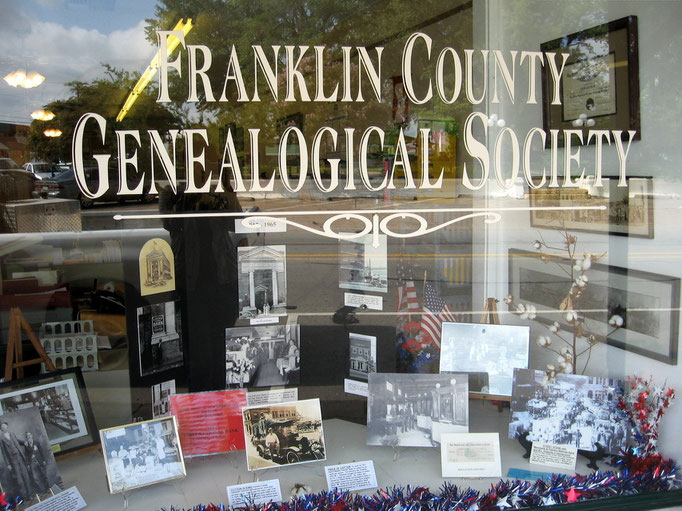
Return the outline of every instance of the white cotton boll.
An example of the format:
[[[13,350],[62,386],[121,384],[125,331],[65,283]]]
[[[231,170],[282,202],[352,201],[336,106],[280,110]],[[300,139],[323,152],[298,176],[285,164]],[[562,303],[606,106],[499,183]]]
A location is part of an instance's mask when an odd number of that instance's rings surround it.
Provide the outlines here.
[[[588,127],[593,127],[595,124],[595,120],[593,119],[587,119],[586,123],[584,124]]]
[[[506,125],[506,121],[503,119],[499,119],[497,122],[497,126],[501,128],[505,126]]]

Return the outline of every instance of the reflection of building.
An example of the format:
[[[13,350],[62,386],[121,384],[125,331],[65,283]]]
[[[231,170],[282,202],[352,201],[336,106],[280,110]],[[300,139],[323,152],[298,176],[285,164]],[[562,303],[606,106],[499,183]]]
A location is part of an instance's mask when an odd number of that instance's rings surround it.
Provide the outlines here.
[[[241,314],[248,317],[267,312],[281,313],[286,305],[286,277],[285,250],[284,246],[261,246],[257,247],[239,247],[239,286]]]

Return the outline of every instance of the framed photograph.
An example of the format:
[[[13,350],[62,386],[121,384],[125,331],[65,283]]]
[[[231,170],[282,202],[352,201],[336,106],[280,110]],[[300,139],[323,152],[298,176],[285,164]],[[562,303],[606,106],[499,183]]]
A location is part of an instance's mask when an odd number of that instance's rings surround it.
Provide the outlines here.
[[[596,451],[599,445],[611,454],[617,454],[626,447],[627,435],[627,418],[618,408],[618,398],[623,392],[622,381],[611,379],[559,373],[553,382],[543,385],[544,371],[517,369],[514,374],[514,381],[511,405],[511,417],[509,427],[509,438],[515,439],[527,431],[529,441],[563,445],[572,445],[581,450]]]
[[[300,380],[300,325],[279,325],[275,326],[258,326],[225,328],[225,350],[226,388],[241,387],[267,387],[283,385],[297,385]]]
[[[378,236],[379,244],[376,248],[373,244],[373,235],[369,234],[353,240],[339,240],[339,288],[346,289],[371,292],[379,292],[386,293],[388,289],[387,236],[383,234]]]
[[[18,496],[27,503],[39,500],[34,496],[43,497],[48,491],[54,484],[63,489],[62,481],[50,444],[40,411],[37,407],[28,407],[3,415],[0,419],[0,453],[2,457],[0,461],[0,479],[5,498],[12,503]]]
[[[171,414],[170,403],[170,396],[176,393],[176,383],[174,379],[156,384],[151,387],[152,397],[152,418],[158,418],[168,416]]]
[[[583,129],[583,137],[587,144],[587,133],[590,129],[611,130],[622,130],[623,140],[629,140],[628,130],[636,130],[635,140],[641,139],[640,120],[637,16],[629,16],[541,44],[541,51],[557,53],[558,67],[562,61],[561,53],[566,53],[570,55],[566,62],[560,83],[556,85],[547,65],[542,67],[543,115],[543,130],[558,129],[561,144],[563,144],[563,129]]]
[[[604,338],[613,329],[607,324],[610,317],[616,314],[622,317],[625,323],[620,328],[606,338],[606,344],[673,365],[677,364],[680,294],[680,278],[593,262],[589,272],[589,283],[580,300],[578,313],[585,316],[587,329]],[[569,265],[569,260],[555,257],[545,263],[537,253],[514,249],[509,249],[509,291],[518,303],[533,304],[538,310],[538,319],[548,323],[558,321],[563,329],[571,330],[571,326],[566,322],[565,314],[557,308],[573,284],[564,269]]]
[[[440,373],[467,372],[479,373],[483,372],[488,374],[488,385],[482,389],[483,393],[501,396],[511,396],[514,368],[528,368],[529,353],[530,327],[524,326],[442,322]]]
[[[139,352],[140,375],[145,376],[162,372],[177,367],[182,366],[184,362],[182,337],[181,318],[179,301],[170,301],[161,303],[148,305],[137,308],[137,317]]]
[[[349,333],[350,357],[349,377],[357,379],[367,381],[369,373],[376,372],[377,368],[376,341],[376,336],[370,336],[354,333]]]
[[[100,430],[100,435],[110,493],[116,493],[173,479],[184,477],[186,473],[182,451],[178,436],[177,422],[175,416],[171,416]]]
[[[435,447],[441,444],[441,433],[468,433],[469,411],[468,378],[466,374],[426,374],[370,373],[369,378],[369,390],[367,418],[367,445],[426,447]]]
[[[243,409],[243,420],[247,461],[247,467],[249,471],[284,465],[291,465],[318,461],[326,459],[326,453],[320,404],[319,398],[278,404],[249,407]]]
[[[29,408],[37,408],[45,426],[47,437],[52,450],[58,455],[87,447],[98,442],[96,425],[80,368],[77,367],[34,376],[0,384],[0,414],[6,414]]]
[[[618,177],[603,177],[603,187],[595,187],[592,183],[580,188],[558,189],[530,189],[530,207],[551,207],[568,205],[575,206],[605,206],[604,210],[538,211],[531,210],[531,227],[600,233],[654,239],[653,181],[652,177],[626,177],[627,187],[618,187]]]
[[[281,316],[286,315],[287,286],[286,273],[286,245],[281,245],[265,246],[238,247],[238,277],[240,318],[260,318],[270,316]]]

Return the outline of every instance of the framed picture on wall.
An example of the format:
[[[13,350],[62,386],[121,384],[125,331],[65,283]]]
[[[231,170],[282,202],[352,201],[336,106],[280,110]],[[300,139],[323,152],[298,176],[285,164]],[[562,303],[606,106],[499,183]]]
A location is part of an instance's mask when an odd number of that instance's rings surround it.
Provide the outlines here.
[[[563,52],[569,54],[558,85],[546,65],[542,67],[543,114],[543,125],[546,132],[552,129],[559,129],[559,143],[563,144],[563,129],[582,130],[585,143],[594,143],[595,137],[590,141],[587,137],[589,129],[622,130],[623,140],[629,140],[628,130],[636,130],[635,141],[640,139],[638,39],[636,16],[629,16],[540,44],[542,51],[556,53],[557,66],[560,70]]]
[[[653,179],[649,177],[626,177],[627,186],[618,186],[619,177],[603,177],[603,186],[597,187],[590,184],[579,188],[546,188],[530,190],[530,207],[587,206],[604,206],[604,209],[542,210],[531,210],[530,214],[531,226],[535,228],[544,228],[609,234],[652,239],[654,234]]]
[[[680,289],[680,278],[598,263],[592,263],[589,273],[589,281],[577,305],[577,313],[585,317],[587,329],[602,338],[609,345],[676,366],[679,323]],[[509,249],[509,292],[518,303],[534,305],[538,310],[537,319],[546,323],[559,322],[562,329],[571,330],[564,313],[558,308],[572,284],[568,271],[570,262],[567,258],[554,257],[548,262],[544,262],[538,253],[514,249]],[[623,326],[614,332],[608,322],[614,314],[623,317]]]

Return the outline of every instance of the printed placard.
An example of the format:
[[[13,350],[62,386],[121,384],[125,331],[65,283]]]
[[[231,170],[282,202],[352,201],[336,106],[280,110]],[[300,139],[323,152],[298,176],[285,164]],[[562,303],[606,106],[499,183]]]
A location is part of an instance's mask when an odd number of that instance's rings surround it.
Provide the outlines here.
[[[249,322],[250,325],[255,325],[274,324],[279,323],[279,316],[259,316],[261,317],[251,318]]]
[[[26,511],[77,511],[86,507],[86,503],[82,497],[77,487],[75,486],[66,490],[44,500],[26,509]]]
[[[501,477],[501,463],[499,437],[499,433],[442,433],[441,438],[442,477]]]
[[[364,295],[345,292],[344,295],[344,305],[346,306],[359,307],[363,305],[372,310],[383,310],[383,297],[372,295]]]
[[[277,389],[265,391],[251,392],[247,392],[247,406],[255,406],[281,403],[298,400],[298,388],[290,388],[286,389]]]
[[[282,501],[281,489],[279,479],[263,481],[230,486],[227,487],[227,493],[230,506],[235,508],[266,504],[270,502],[278,502]]]
[[[344,392],[350,394],[368,397],[369,391],[367,382],[362,382],[349,379],[345,378],[344,381]]]
[[[263,218],[251,217],[235,221],[235,231],[237,234],[260,233],[265,233],[286,232],[287,228],[286,222],[281,218]]]
[[[544,465],[551,467],[572,471],[575,470],[578,448],[572,445],[566,445],[552,444],[537,442],[533,442],[530,459],[530,463]]]
[[[359,462],[329,466],[325,466],[325,473],[329,490],[332,491],[336,489],[340,491],[356,491],[374,488],[378,486],[376,475],[372,460]]]

